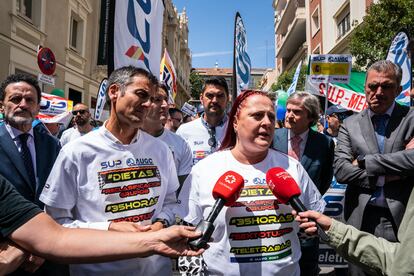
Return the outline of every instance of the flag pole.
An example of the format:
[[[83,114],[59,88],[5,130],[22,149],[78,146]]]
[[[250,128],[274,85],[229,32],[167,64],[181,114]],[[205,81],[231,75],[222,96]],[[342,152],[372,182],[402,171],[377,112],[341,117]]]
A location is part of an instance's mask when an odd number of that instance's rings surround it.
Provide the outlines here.
[[[236,70],[236,29],[237,17],[241,17],[240,16],[239,12],[236,12],[234,23],[234,31],[233,50],[233,66],[232,85],[232,101],[233,103],[237,96],[237,89]]]

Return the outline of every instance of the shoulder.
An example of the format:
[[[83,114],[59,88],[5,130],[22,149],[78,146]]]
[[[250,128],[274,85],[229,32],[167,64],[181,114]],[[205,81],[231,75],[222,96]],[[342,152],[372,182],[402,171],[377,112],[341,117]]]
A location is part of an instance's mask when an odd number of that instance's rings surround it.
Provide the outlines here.
[[[191,135],[191,132],[198,128],[202,127],[201,120],[200,118],[197,119],[187,123],[183,124],[178,128],[176,133],[181,136],[182,135]]]
[[[319,141],[321,143],[329,145],[330,144],[333,142],[332,138],[324,134],[317,132],[313,130],[311,130],[310,129],[308,138],[314,141]]]
[[[156,151],[160,151],[164,153],[167,151],[169,152],[170,150],[167,144],[163,141],[143,131],[140,131],[141,138],[136,142],[141,145],[141,144],[149,149]]]
[[[35,139],[40,139],[47,142],[46,144],[51,145],[60,146],[59,139],[58,139],[50,134],[41,129],[39,128],[41,127],[34,127],[33,130],[35,137]]]

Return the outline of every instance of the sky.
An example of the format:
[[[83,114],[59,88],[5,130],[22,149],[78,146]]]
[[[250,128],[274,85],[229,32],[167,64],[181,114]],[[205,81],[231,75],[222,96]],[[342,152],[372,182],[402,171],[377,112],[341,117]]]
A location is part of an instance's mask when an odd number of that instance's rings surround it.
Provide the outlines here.
[[[192,67],[197,68],[210,68],[214,67],[217,61],[220,68],[231,68],[233,61],[233,42],[235,13],[239,12],[245,25],[247,36],[247,51],[251,60],[252,68],[274,68],[274,12],[272,6],[272,0],[172,0],[178,11],[181,12],[185,6],[189,22],[189,45],[192,55]]]

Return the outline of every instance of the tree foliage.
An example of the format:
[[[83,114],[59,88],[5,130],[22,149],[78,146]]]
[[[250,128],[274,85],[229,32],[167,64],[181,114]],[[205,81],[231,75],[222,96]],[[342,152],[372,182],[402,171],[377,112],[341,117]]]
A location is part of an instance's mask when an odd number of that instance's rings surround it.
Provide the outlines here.
[[[191,94],[192,99],[199,99],[202,89],[203,84],[203,80],[201,76],[194,70],[192,70],[190,74],[190,78]]]
[[[381,59],[385,59],[391,41],[397,32],[404,28],[408,30],[410,38],[413,39],[414,5],[414,0],[380,0],[377,4],[372,4],[368,9],[367,14],[364,18],[364,22],[357,27],[350,40],[350,49],[351,53],[355,59],[356,64],[362,67],[370,65],[376,61]]]
[[[292,82],[296,69],[296,67],[288,71],[286,71],[279,76],[276,83],[275,83],[271,86],[272,91],[276,91],[280,89],[285,91],[288,89]],[[298,91],[303,91],[305,87],[306,76],[307,70],[307,65],[303,64],[301,68],[299,77],[296,89]]]

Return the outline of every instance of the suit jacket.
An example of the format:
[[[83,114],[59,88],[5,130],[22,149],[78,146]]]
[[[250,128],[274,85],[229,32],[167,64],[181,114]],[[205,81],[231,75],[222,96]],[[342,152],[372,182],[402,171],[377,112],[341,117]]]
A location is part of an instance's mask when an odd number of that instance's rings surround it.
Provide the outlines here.
[[[384,194],[395,223],[399,228],[414,182],[414,150],[405,150],[405,146],[414,136],[414,111],[408,107],[396,104],[388,122],[384,142],[384,152],[380,154],[374,128],[367,109],[346,119],[342,125],[339,132],[335,154],[334,167],[335,175],[338,182],[348,184],[345,199],[344,215],[348,223],[360,229],[364,210],[376,187],[378,176],[396,176],[400,179],[384,183]],[[351,164],[359,155],[365,155],[365,170]]]
[[[0,174],[13,184],[19,192],[21,194],[27,199],[33,202],[43,209],[44,204],[39,201],[39,197],[52,168],[55,160],[60,150],[60,145],[58,140],[51,135],[42,130],[37,127],[33,128],[34,139],[36,154],[36,166],[38,183],[30,183],[28,175],[25,168],[24,163],[18,150],[15,144],[7,130],[4,124],[0,124]]]
[[[310,129],[303,154],[300,161],[302,165],[312,180],[318,188],[321,194],[325,193],[329,187],[332,181],[333,173],[334,141],[329,137],[323,134],[314,131]],[[275,129],[275,133],[273,141],[273,148],[287,154],[288,152],[288,129],[285,128]]]

